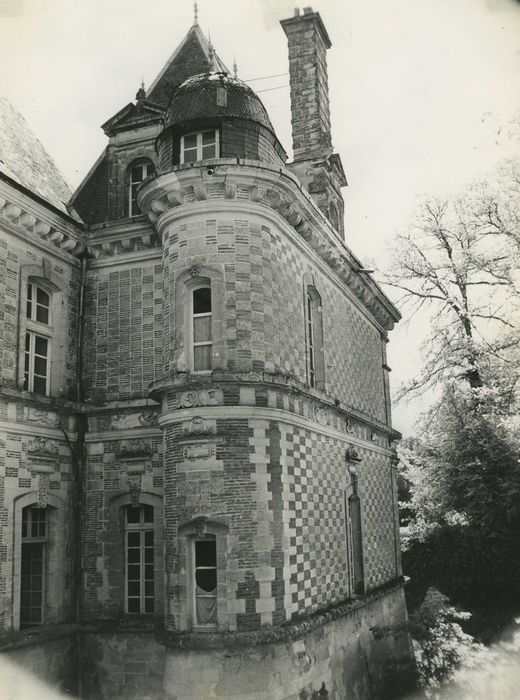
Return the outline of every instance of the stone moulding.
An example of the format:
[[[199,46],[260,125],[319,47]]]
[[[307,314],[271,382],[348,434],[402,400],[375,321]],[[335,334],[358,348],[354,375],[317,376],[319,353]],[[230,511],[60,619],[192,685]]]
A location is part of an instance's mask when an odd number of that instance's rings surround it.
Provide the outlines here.
[[[141,438],[134,439],[121,441],[118,452],[118,456],[119,460],[127,462],[141,461],[143,460],[147,461],[151,459],[153,454],[153,449],[150,443],[147,442]]]
[[[16,228],[40,239],[67,253],[74,255],[80,254],[85,249],[85,242],[73,236],[68,232],[61,230],[47,222],[13,201],[9,201],[5,196],[0,195],[0,219],[3,219]]]
[[[370,275],[359,272],[363,267],[343,242],[339,240],[326,219],[316,206],[311,197],[301,186],[296,178],[288,170],[271,168],[262,163],[251,161],[238,161],[231,159],[221,159],[212,164],[212,174],[208,176],[206,167],[179,167],[171,172],[158,176],[147,182],[141,187],[138,198],[141,209],[156,227],[161,239],[168,222],[168,213],[177,208],[196,204],[207,199],[200,194],[211,190],[212,205],[218,199],[229,201],[238,200],[238,191],[242,205],[247,200],[271,209],[284,219],[308,244],[351,290],[384,329],[390,330],[400,318],[400,314]]]

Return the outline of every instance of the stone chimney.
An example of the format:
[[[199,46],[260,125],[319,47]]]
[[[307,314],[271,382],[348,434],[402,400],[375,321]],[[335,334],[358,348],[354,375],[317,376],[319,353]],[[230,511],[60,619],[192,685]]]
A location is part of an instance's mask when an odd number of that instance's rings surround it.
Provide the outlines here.
[[[301,181],[332,225],[338,237],[342,238],[344,231],[343,219],[344,205],[341,190],[347,183],[339,155],[333,153],[331,131],[326,52],[332,45],[320,15],[309,7],[305,7],[302,12],[296,8],[293,17],[280,21],[288,40],[292,132],[294,160],[288,167]]]
[[[332,154],[329,99],[326,57],[326,52],[331,46],[330,39],[319,14],[306,7],[301,15],[299,8],[295,9],[293,17],[280,21],[288,40],[290,85],[294,162]]]

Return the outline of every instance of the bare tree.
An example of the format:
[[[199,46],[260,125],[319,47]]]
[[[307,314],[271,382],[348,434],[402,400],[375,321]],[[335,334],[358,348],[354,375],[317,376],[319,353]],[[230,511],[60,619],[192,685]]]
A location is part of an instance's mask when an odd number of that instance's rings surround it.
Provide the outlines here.
[[[450,377],[464,378],[474,388],[481,387],[486,381],[487,368],[492,364],[512,362],[511,351],[519,346],[520,254],[520,164],[511,162],[502,168],[495,184],[478,183],[462,196],[451,201],[429,200],[422,204],[410,229],[398,237],[393,249],[393,260],[384,282],[403,293],[398,303],[410,309],[410,318],[419,311],[429,309],[432,318],[431,332],[425,345],[425,361],[423,373],[404,389],[404,393],[419,392]]]

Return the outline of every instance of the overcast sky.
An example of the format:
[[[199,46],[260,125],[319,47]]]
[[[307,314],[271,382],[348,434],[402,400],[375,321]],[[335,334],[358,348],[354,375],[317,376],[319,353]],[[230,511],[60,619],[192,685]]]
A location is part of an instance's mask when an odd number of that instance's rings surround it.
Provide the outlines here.
[[[347,242],[362,259],[371,259],[383,267],[387,241],[406,226],[421,196],[454,192],[468,184],[473,178],[488,175],[502,159],[519,154],[519,127],[512,124],[520,115],[520,3],[516,0],[318,0],[312,7],[322,15],[333,45],[328,55],[334,149],[341,155],[350,186],[345,190]],[[142,76],[149,86],[193,22],[193,4],[185,0],[0,0],[0,95],[7,97],[23,115],[74,188],[79,184],[107,142],[99,126],[135,97]],[[250,82],[265,104],[281,142],[291,155],[290,114],[286,39],[278,21],[293,14],[294,1],[273,0],[199,0],[199,23],[205,32],[209,31],[217,52],[230,69],[236,55],[240,77]],[[401,324],[392,335],[389,354],[394,386],[418,367],[418,340],[424,330],[420,320],[410,325]],[[394,409],[394,426],[408,434],[421,404],[416,402]]]

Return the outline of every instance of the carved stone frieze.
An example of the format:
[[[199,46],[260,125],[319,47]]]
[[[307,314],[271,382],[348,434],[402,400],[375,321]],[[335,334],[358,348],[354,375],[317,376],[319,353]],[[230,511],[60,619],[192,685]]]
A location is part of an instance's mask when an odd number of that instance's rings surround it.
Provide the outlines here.
[[[47,502],[48,494],[50,479],[48,473],[39,473],[38,476],[37,486],[37,490],[38,506],[41,508],[47,508]]]
[[[116,414],[112,416],[110,425],[112,429],[121,430],[143,427],[153,427],[157,425],[158,417],[159,415],[158,411],[151,409],[147,409],[139,413],[126,413]]]
[[[124,440],[120,442],[118,454],[119,459],[125,461],[137,461],[141,460],[146,461],[150,460],[153,454],[153,449],[150,443],[140,438],[134,438],[136,439]]]
[[[193,460],[208,459],[215,458],[216,454],[216,446],[213,444],[209,444],[204,444],[188,445],[184,447],[183,452],[184,459]]]
[[[177,409],[181,409],[192,408],[200,406],[215,406],[223,404],[223,392],[219,389],[211,389],[209,390],[192,390],[183,392],[176,397],[174,408]]]
[[[24,422],[37,424],[49,427],[59,427],[60,423],[60,417],[55,413],[39,409],[31,406],[24,406]]]

